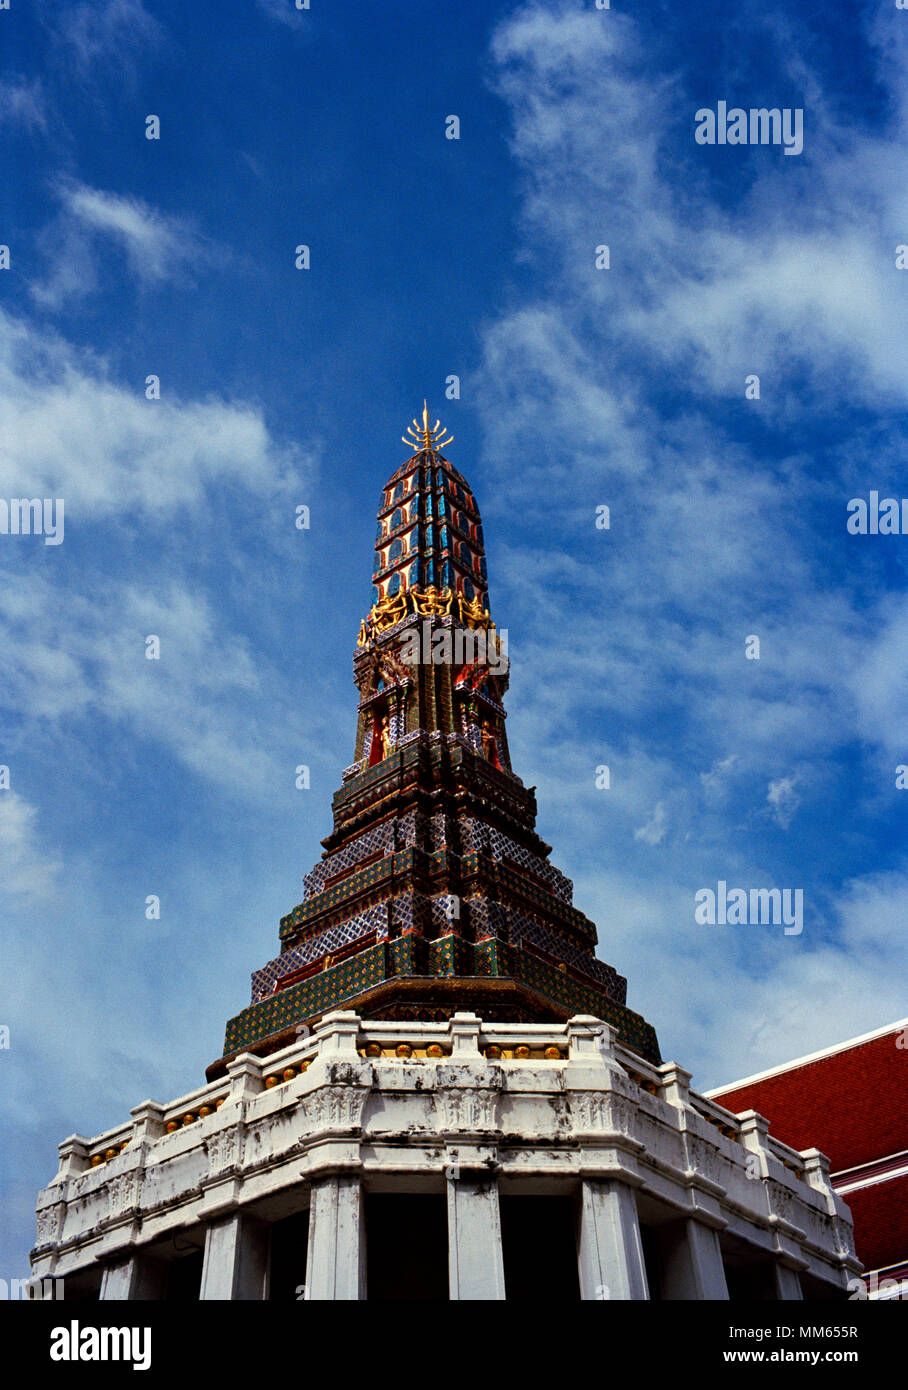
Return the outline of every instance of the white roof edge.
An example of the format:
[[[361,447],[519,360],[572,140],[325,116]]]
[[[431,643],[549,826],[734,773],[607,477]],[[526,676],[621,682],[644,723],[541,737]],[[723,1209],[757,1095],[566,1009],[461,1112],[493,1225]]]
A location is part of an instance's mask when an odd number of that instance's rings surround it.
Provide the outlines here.
[[[849,1039],[812,1053],[794,1059],[738,1080],[704,1091],[703,1095],[711,1099],[728,1092],[738,1090],[748,1085],[779,1075],[815,1061],[828,1057],[900,1030],[908,1028],[908,1017],[863,1034]]]

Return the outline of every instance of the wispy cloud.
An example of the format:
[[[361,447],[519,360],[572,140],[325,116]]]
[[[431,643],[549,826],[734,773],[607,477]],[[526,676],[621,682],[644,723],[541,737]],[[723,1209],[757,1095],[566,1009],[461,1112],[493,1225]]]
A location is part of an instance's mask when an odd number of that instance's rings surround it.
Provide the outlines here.
[[[78,573],[62,565],[44,573],[28,569],[26,552],[7,543],[0,559],[23,570],[0,594],[2,649],[16,653],[0,703],[18,721],[60,722],[87,715],[130,724],[136,735],[166,745],[187,767],[211,780],[259,797],[290,771],[276,769],[273,738],[266,734],[261,683],[269,669],[199,587],[198,571],[218,553],[231,513],[220,500],[228,492],[242,518],[244,498],[250,518],[242,533],[266,552],[285,549],[294,535],[295,505],[314,479],[313,456],[273,439],[259,409],[239,401],[179,399],[147,401],[140,383],[130,389],[114,379],[103,362],[55,335],[0,312],[0,411],[7,422],[0,457],[0,495],[63,497],[66,504],[66,541],[84,547]],[[113,525],[125,536],[152,536],[160,571],[143,582],[115,565],[93,574],[88,534],[103,542]],[[160,637],[164,654],[158,663],[146,660],[144,642],[149,633]],[[289,708],[279,723],[284,732],[294,727],[296,714]],[[243,564],[242,545],[233,544],[233,565]],[[188,552],[186,535],[199,535]],[[193,526],[193,508],[204,520]]]
[[[728,776],[738,760],[736,755],[729,755],[728,757],[715,761],[708,772],[700,774],[701,783],[706,791],[719,793],[727,784]]]
[[[833,368],[839,391],[846,368],[848,391],[877,406],[907,399],[908,349],[902,329],[908,284],[895,270],[894,251],[906,218],[905,149],[899,138],[906,100],[900,86],[893,87],[890,126],[877,133],[841,125],[783,26],[775,37],[776,85],[784,81],[809,94],[810,138],[802,160],[766,161],[767,150],[748,151],[734,203],[714,195],[710,166],[692,143],[694,103],[679,73],[653,72],[651,49],[640,41],[635,21],[615,13],[604,26],[599,14],[569,6],[525,5],[495,32],[496,84],[514,114],[513,146],[525,173],[524,221],[529,255],[553,255],[571,292],[608,315],[609,335],[626,350],[633,346],[684,372],[691,397],[742,395],[745,373],[770,372],[774,392],[787,394],[806,372],[813,390],[826,396]],[[612,271],[596,274],[592,252],[599,241],[611,245]],[[887,43],[904,53],[908,36],[890,24]]]
[[[56,887],[61,865],[57,858],[42,845],[39,831],[37,810],[12,787],[0,792],[0,898],[16,897],[30,903],[48,898]]]
[[[289,754],[281,766],[278,752],[295,726],[298,747],[303,741],[299,718],[289,706],[279,721],[276,717],[280,683],[260,653],[254,656],[247,638],[220,620],[206,596],[176,579],[145,588],[116,578],[97,586],[85,581],[63,603],[57,586],[32,576],[20,579],[14,593],[0,595],[0,639],[5,650],[16,652],[15,668],[0,700],[0,705],[19,719],[56,721],[64,732],[85,716],[130,728],[133,737],[164,747],[195,775],[247,798],[275,797],[293,782]],[[160,655],[151,661],[146,654],[149,635],[159,639]],[[21,815],[13,825],[26,828]],[[0,794],[0,811],[8,799]]]
[[[140,284],[190,281],[193,272],[226,264],[230,253],[201,235],[191,218],[163,214],[141,200],[63,180],[56,189],[61,206],[60,214],[41,239],[51,266],[46,279],[31,286],[35,299],[45,307],[57,308],[70,298],[85,296],[98,286],[98,259],[107,244],[116,247],[125,257],[128,270]]]
[[[664,804],[660,802],[655,806],[652,814],[644,825],[634,831],[634,838],[646,844],[655,846],[661,843],[665,837],[667,825],[667,819]]]
[[[46,101],[42,84],[39,78],[29,78],[16,74],[11,74],[0,79],[0,120],[6,128],[17,126],[33,131],[45,132],[47,128]]]
[[[544,834],[556,847],[571,846],[578,904],[600,922],[601,953],[628,975],[631,1001],[652,1016],[667,1042],[683,1036],[710,1077],[782,1058],[786,1047],[831,1041],[827,1002],[834,980],[850,979],[856,1003],[834,1028],[859,1030],[903,1011],[893,990],[873,1001],[868,961],[854,958],[854,919],[865,921],[865,890],[839,867],[845,852],[823,829],[830,796],[854,796],[848,777],[854,761],[864,769],[868,798],[893,811],[892,775],[903,718],[908,595],[888,593],[882,552],[846,550],[844,500],[869,477],[898,479],[908,361],[903,324],[908,280],[893,268],[908,183],[900,95],[873,132],[841,125],[816,78],[770,25],[764,37],[778,58],[777,82],[806,94],[809,140],[800,164],[756,149],[729,190],[693,144],[693,113],[700,104],[667,50],[658,57],[629,17],[533,3],[521,7],[493,34],[494,85],[508,105],[522,181],[520,262],[547,272],[485,324],[483,365],[476,375],[494,489],[486,521],[519,513],[522,539],[496,556],[492,595],[509,617],[513,658],[511,753],[537,784]],[[720,877],[741,884],[803,886],[807,911],[803,937],[695,929],[692,894]],[[600,760],[612,766],[612,790],[594,793],[592,770]],[[868,432],[855,404],[879,411],[887,430]],[[835,419],[839,443],[819,443],[817,422]],[[761,400],[745,402],[745,375],[761,375]],[[595,529],[596,506],[611,506],[610,530]],[[610,245],[611,269],[595,269],[596,246]],[[745,656],[750,634],[761,637],[759,660]],[[748,1006],[729,1015],[727,999],[744,995]],[[904,886],[896,875],[886,889],[900,902]],[[650,847],[663,845],[655,878]]]
[[[127,516],[133,511],[157,518],[199,501],[208,486],[236,482],[267,497],[269,507],[289,496],[308,462],[298,446],[280,446],[271,437],[259,408],[236,401],[168,398],[146,401],[143,381],[128,387],[114,379],[103,361],[74,347],[65,339],[0,311],[0,409],[5,421],[3,446],[0,450],[0,495],[63,496],[74,513],[86,517]]]
[[[173,279],[184,267],[197,265],[213,254],[187,219],[163,215],[140,200],[82,186],[65,187],[61,194],[66,209],[86,227],[109,236],[124,249],[134,270],[139,276],[152,280]]]
[[[288,27],[299,30],[303,25],[312,23],[311,7],[298,8],[294,0],[257,0],[258,8],[271,19]]]
[[[797,777],[789,776],[769,782],[767,794],[767,803],[777,824],[784,829],[788,829],[802,799],[796,789]]]
[[[58,43],[64,46],[79,72],[84,76],[115,63],[117,73],[131,75],[134,64],[139,57],[158,47],[164,40],[164,28],[146,9],[141,0],[85,0],[60,11],[55,7],[53,32]]]

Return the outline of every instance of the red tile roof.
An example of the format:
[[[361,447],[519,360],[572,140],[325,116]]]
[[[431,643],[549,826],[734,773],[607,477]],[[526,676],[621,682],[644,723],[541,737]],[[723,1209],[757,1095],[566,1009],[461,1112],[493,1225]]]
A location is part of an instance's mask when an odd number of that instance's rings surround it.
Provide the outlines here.
[[[908,1257],[908,1174],[882,1183],[876,1183],[861,1189],[842,1194],[853,1215],[857,1253],[867,1270],[886,1268]]]
[[[904,1046],[906,1031],[902,1025],[883,1034],[741,1085],[710,1094],[712,1099],[736,1113],[752,1108],[770,1119],[770,1133],[798,1150],[817,1147],[830,1158],[832,1175],[908,1151],[908,1050]],[[856,1252],[867,1270],[886,1268],[908,1259],[908,1176],[900,1176],[840,1194],[853,1212]],[[853,1173],[838,1186],[861,1180],[861,1173]]]
[[[830,1158],[833,1173],[908,1149],[908,1050],[895,1044],[905,1036],[900,1029],[745,1085],[711,1093],[712,1098],[735,1113],[752,1108],[769,1118],[771,1134],[800,1151],[815,1146]]]

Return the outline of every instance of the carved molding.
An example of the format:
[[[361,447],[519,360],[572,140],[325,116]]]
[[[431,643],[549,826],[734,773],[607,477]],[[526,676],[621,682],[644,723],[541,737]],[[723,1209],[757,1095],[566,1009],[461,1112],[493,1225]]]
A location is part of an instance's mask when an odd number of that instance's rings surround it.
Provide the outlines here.
[[[499,1094],[497,1090],[458,1087],[442,1089],[436,1093],[436,1104],[443,1129],[447,1132],[487,1133],[498,1131],[497,1114]]]
[[[615,1133],[628,1137],[635,1137],[637,1113],[637,1108],[631,1099],[614,1092],[572,1091],[570,1095],[570,1108],[575,1133]]]
[[[232,1126],[213,1133],[205,1142],[209,1161],[209,1172],[215,1174],[235,1165],[240,1161],[241,1133],[239,1126]]]
[[[106,1189],[108,1201],[108,1213],[110,1217],[117,1217],[128,1209],[137,1205],[139,1184],[137,1172],[134,1171],[112,1177],[107,1184]]]
[[[371,1088],[347,1084],[342,1086],[323,1086],[301,1099],[307,1130],[313,1131],[342,1129],[343,1130],[360,1129],[367,1099]]]
[[[59,1202],[39,1210],[37,1214],[37,1246],[57,1242],[61,1231],[65,1210],[65,1203]]]

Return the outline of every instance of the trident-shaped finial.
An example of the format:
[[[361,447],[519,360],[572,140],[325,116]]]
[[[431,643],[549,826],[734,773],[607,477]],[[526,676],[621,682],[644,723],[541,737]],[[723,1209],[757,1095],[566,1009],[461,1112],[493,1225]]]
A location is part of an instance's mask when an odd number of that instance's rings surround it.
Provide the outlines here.
[[[446,431],[437,418],[431,429],[429,423],[429,416],[427,404],[425,399],[421,425],[415,418],[402,437],[402,441],[416,452],[438,450],[453,442],[453,436],[442,438]]]

